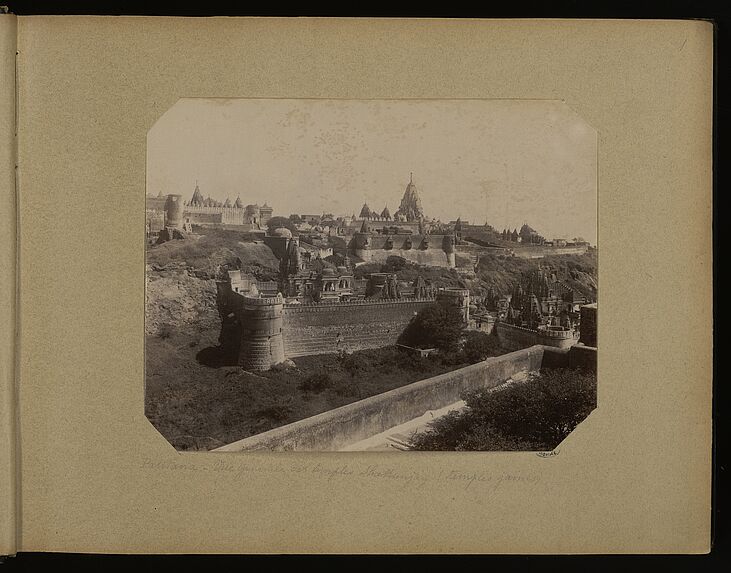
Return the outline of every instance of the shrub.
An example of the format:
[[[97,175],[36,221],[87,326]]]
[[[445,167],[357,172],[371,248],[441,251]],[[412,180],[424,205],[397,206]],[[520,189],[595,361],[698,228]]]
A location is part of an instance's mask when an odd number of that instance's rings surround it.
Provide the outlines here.
[[[272,401],[266,406],[260,409],[258,413],[262,416],[276,422],[281,422],[287,419],[292,414],[293,410],[291,398],[283,398],[281,399],[276,399]]]
[[[525,382],[490,390],[480,390],[468,393],[464,397],[467,406],[464,410],[451,413],[431,423],[428,430],[412,437],[412,448],[419,450],[470,450],[493,451],[528,450],[549,450],[555,448],[596,406],[596,374],[579,370],[553,369],[531,377]]]
[[[347,372],[353,377],[358,373],[369,369],[370,363],[366,355],[362,353],[354,353],[350,354],[342,351],[338,356],[338,361],[341,368]]]
[[[381,272],[388,273],[394,273],[402,270],[407,267],[408,261],[402,257],[394,255],[391,255],[387,257],[386,261],[381,268]]]
[[[543,444],[554,444],[545,449],[550,449],[562,441],[596,406],[596,378],[594,374],[580,370],[562,369],[544,370],[541,374],[533,375],[524,383],[517,383],[501,391],[492,392],[481,390],[466,396],[466,400],[471,409],[483,418],[488,419],[503,433],[515,437],[521,437],[530,441]]]
[[[333,387],[332,391],[336,396],[345,397],[356,397],[360,398],[362,394],[360,386],[355,381],[351,380],[344,380],[339,383]]]
[[[465,360],[465,356],[462,352],[452,351],[447,352],[441,352],[438,357],[442,364],[446,366],[455,366],[463,364]]]
[[[269,219],[266,224],[268,229],[270,232],[278,228],[283,227],[288,229],[294,234],[298,233],[293,221],[286,217],[276,216]]]
[[[498,351],[499,345],[495,337],[479,331],[468,331],[464,333],[464,340],[462,348],[462,352],[465,360],[471,363],[475,363],[483,360],[490,356],[495,355]]]
[[[370,274],[380,272],[381,264],[376,262],[371,262],[369,263],[365,263],[358,266],[354,269],[354,278],[359,279],[367,278]]]
[[[333,386],[333,380],[329,373],[324,371],[320,371],[309,375],[299,384],[298,388],[305,392],[320,392],[332,386]]]

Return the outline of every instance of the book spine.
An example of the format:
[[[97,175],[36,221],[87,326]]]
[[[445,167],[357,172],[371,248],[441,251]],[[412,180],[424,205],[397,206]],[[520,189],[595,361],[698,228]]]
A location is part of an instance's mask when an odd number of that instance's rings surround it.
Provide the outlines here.
[[[16,77],[17,21],[16,16],[9,14],[0,14],[0,557],[15,554],[17,550],[19,516],[17,492],[18,480],[17,453],[16,392],[15,369],[16,353],[16,281],[17,259],[16,164],[17,153],[16,104]]]

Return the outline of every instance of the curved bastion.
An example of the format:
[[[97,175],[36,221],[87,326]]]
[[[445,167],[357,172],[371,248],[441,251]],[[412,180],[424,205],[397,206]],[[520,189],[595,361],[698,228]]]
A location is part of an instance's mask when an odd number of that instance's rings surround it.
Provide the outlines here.
[[[241,326],[241,351],[239,355],[239,364],[247,370],[258,371],[266,370],[277,364],[286,361],[284,349],[283,332],[283,319],[284,299],[280,293],[274,297],[256,297],[236,294],[242,298],[240,322]]]

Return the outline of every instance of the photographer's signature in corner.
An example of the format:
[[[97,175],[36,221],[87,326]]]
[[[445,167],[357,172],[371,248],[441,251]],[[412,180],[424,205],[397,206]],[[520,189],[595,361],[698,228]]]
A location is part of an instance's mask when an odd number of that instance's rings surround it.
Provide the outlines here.
[[[536,452],[536,455],[543,458],[553,457],[557,456],[560,452],[558,448],[553,450],[545,452]]]

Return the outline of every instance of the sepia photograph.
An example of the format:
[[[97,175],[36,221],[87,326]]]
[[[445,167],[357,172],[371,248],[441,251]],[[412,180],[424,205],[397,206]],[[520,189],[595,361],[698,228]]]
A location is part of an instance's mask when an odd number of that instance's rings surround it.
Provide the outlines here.
[[[553,100],[370,100],[181,98],[148,132],[145,219],[145,415],[158,432],[178,451],[248,452],[253,451],[467,451],[554,452],[597,405],[597,132],[564,102]]]

